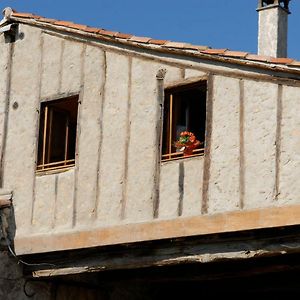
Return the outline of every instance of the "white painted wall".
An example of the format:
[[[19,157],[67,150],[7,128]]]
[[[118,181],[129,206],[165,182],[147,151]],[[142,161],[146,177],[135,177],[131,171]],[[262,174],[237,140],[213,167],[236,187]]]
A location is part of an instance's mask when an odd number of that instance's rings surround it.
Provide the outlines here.
[[[14,204],[18,238],[32,234],[50,234],[56,232],[77,231],[120,224],[152,221],[154,217],[155,179],[157,172],[156,157],[158,149],[156,124],[160,110],[159,106],[156,73],[162,68],[166,69],[165,85],[207,74],[207,68],[222,71],[239,71],[238,67],[222,64],[175,58],[164,58],[157,54],[157,60],[141,55],[137,56],[120,48],[125,53],[115,52],[116,45],[110,49],[81,43],[43,33],[37,28],[21,25],[20,30],[25,33],[25,39],[16,41],[13,52],[7,139],[4,164],[4,188],[14,190]],[[158,219],[168,219],[199,215],[203,206],[203,193],[207,201],[208,215],[230,211],[299,203],[298,158],[298,127],[297,106],[300,102],[298,87],[283,86],[282,99],[282,119],[278,122],[278,84],[243,78],[246,71],[241,69],[239,78],[230,77],[225,74],[213,75],[212,99],[213,110],[210,157],[197,157],[159,164],[160,180],[158,184],[159,196]],[[50,98],[54,99],[62,93],[80,93],[76,166],[69,171],[48,175],[36,175],[35,171],[40,101]],[[3,126],[7,76],[0,76],[0,135],[4,135]],[[0,50],[0,70],[5,75],[8,59],[8,45],[1,39]],[[281,128],[281,141],[280,158],[276,157],[276,141],[278,137],[278,123]],[[203,190],[203,173],[208,172],[208,191]],[[280,196],[274,198],[276,175],[279,180]],[[11,107],[14,101],[20,105],[16,110]],[[276,169],[276,159],[280,159],[279,168]],[[241,185],[245,187],[241,196]]]
[[[280,6],[276,7],[264,8],[259,10],[258,35],[258,54],[261,55],[276,57],[287,57],[287,49],[288,27],[288,12]]]

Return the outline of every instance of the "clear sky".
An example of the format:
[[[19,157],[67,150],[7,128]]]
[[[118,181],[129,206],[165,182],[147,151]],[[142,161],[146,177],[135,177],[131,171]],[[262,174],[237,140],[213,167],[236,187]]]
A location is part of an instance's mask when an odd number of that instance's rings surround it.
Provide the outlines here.
[[[21,12],[29,12],[43,16],[61,20],[73,21],[73,22],[125,33],[130,33],[135,35],[190,43],[198,45],[206,45],[215,48],[227,48],[233,50],[238,50],[257,53],[257,26],[258,18],[256,10],[258,0],[129,0],[0,0],[0,9],[9,6]],[[288,56],[300,60],[300,0],[291,0],[290,9],[292,13],[289,17],[289,33]]]

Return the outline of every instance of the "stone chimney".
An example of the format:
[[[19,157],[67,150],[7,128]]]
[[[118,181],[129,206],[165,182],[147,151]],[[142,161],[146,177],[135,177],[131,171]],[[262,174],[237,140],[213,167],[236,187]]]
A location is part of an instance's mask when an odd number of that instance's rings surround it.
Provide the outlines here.
[[[258,34],[258,54],[261,55],[276,57],[287,57],[287,43],[288,25],[289,5],[290,0],[259,0],[257,10],[259,15]]]

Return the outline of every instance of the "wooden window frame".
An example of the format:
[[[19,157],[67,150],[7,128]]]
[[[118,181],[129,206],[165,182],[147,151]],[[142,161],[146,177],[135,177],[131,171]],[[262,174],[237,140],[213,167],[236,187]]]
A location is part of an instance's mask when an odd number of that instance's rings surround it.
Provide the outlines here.
[[[207,85],[208,83],[207,78],[193,82],[184,82],[178,83],[172,87],[172,85],[165,88],[164,105],[164,111],[167,105],[168,109],[166,116],[164,112],[163,120],[162,137],[161,162],[163,162],[194,157],[199,156],[203,156],[205,151],[205,138],[204,143],[200,148],[193,150],[193,154],[187,157],[183,156],[183,152],[178,151],[176,152],[172,151],[173,137],[173,133],[175,126],[173,120],[174,110],[173,112],[174,102],[174,94],[179,91],[183,92],[191,90],[196,87],[201,86],[206,86],[205,99],[205,107],[207,103]],[[168,150],[166,154],[163,149],[166,142],[165,139],[165,134],[168,140],[167,145]],[[204,113],[205,117],[204,122],[205,123],[204,136],[206,135],[206,108]],[[164,132],[167,128],[167,133]],[[166,101],[170,101],[167,104]]]
[[[78,109],[79,95],[73,95],[71,96],[53,100],[45,101],[41,103],[40,114],[40,124],[37,159],[36,173],[53,172],[64,170],[66,170],[75,166],[76,147],[77,129],[78,117],[77,119]],[[65,121],[64,128],[65,133],[64,136],[65,140],[64,145],[64,159],[57,161],[51,161],[52,142],[51,139],[53,136],[53,117],[55,113],[64,114]],[[62,103],[68,101],[77,102],[76,113],[76,117],[74,137],[73,137],[75,142],[74,149],[74,158],[69,158],[70,136],[70,110],[62,109],[55,106],[56,103]]]

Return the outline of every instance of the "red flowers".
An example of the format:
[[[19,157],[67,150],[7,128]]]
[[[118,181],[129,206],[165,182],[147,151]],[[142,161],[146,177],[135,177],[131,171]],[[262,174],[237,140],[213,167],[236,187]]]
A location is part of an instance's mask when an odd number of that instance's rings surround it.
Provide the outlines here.
[[[197,140],[195,135],[191,132],[187,131],[182,131],[179,138],[175,143],[175,147],[177,148],[181,148],[179,149],[184,152],[184,156],[190,155],[193,153],[193,149],[195,149],[201,144],[200,141]]]

